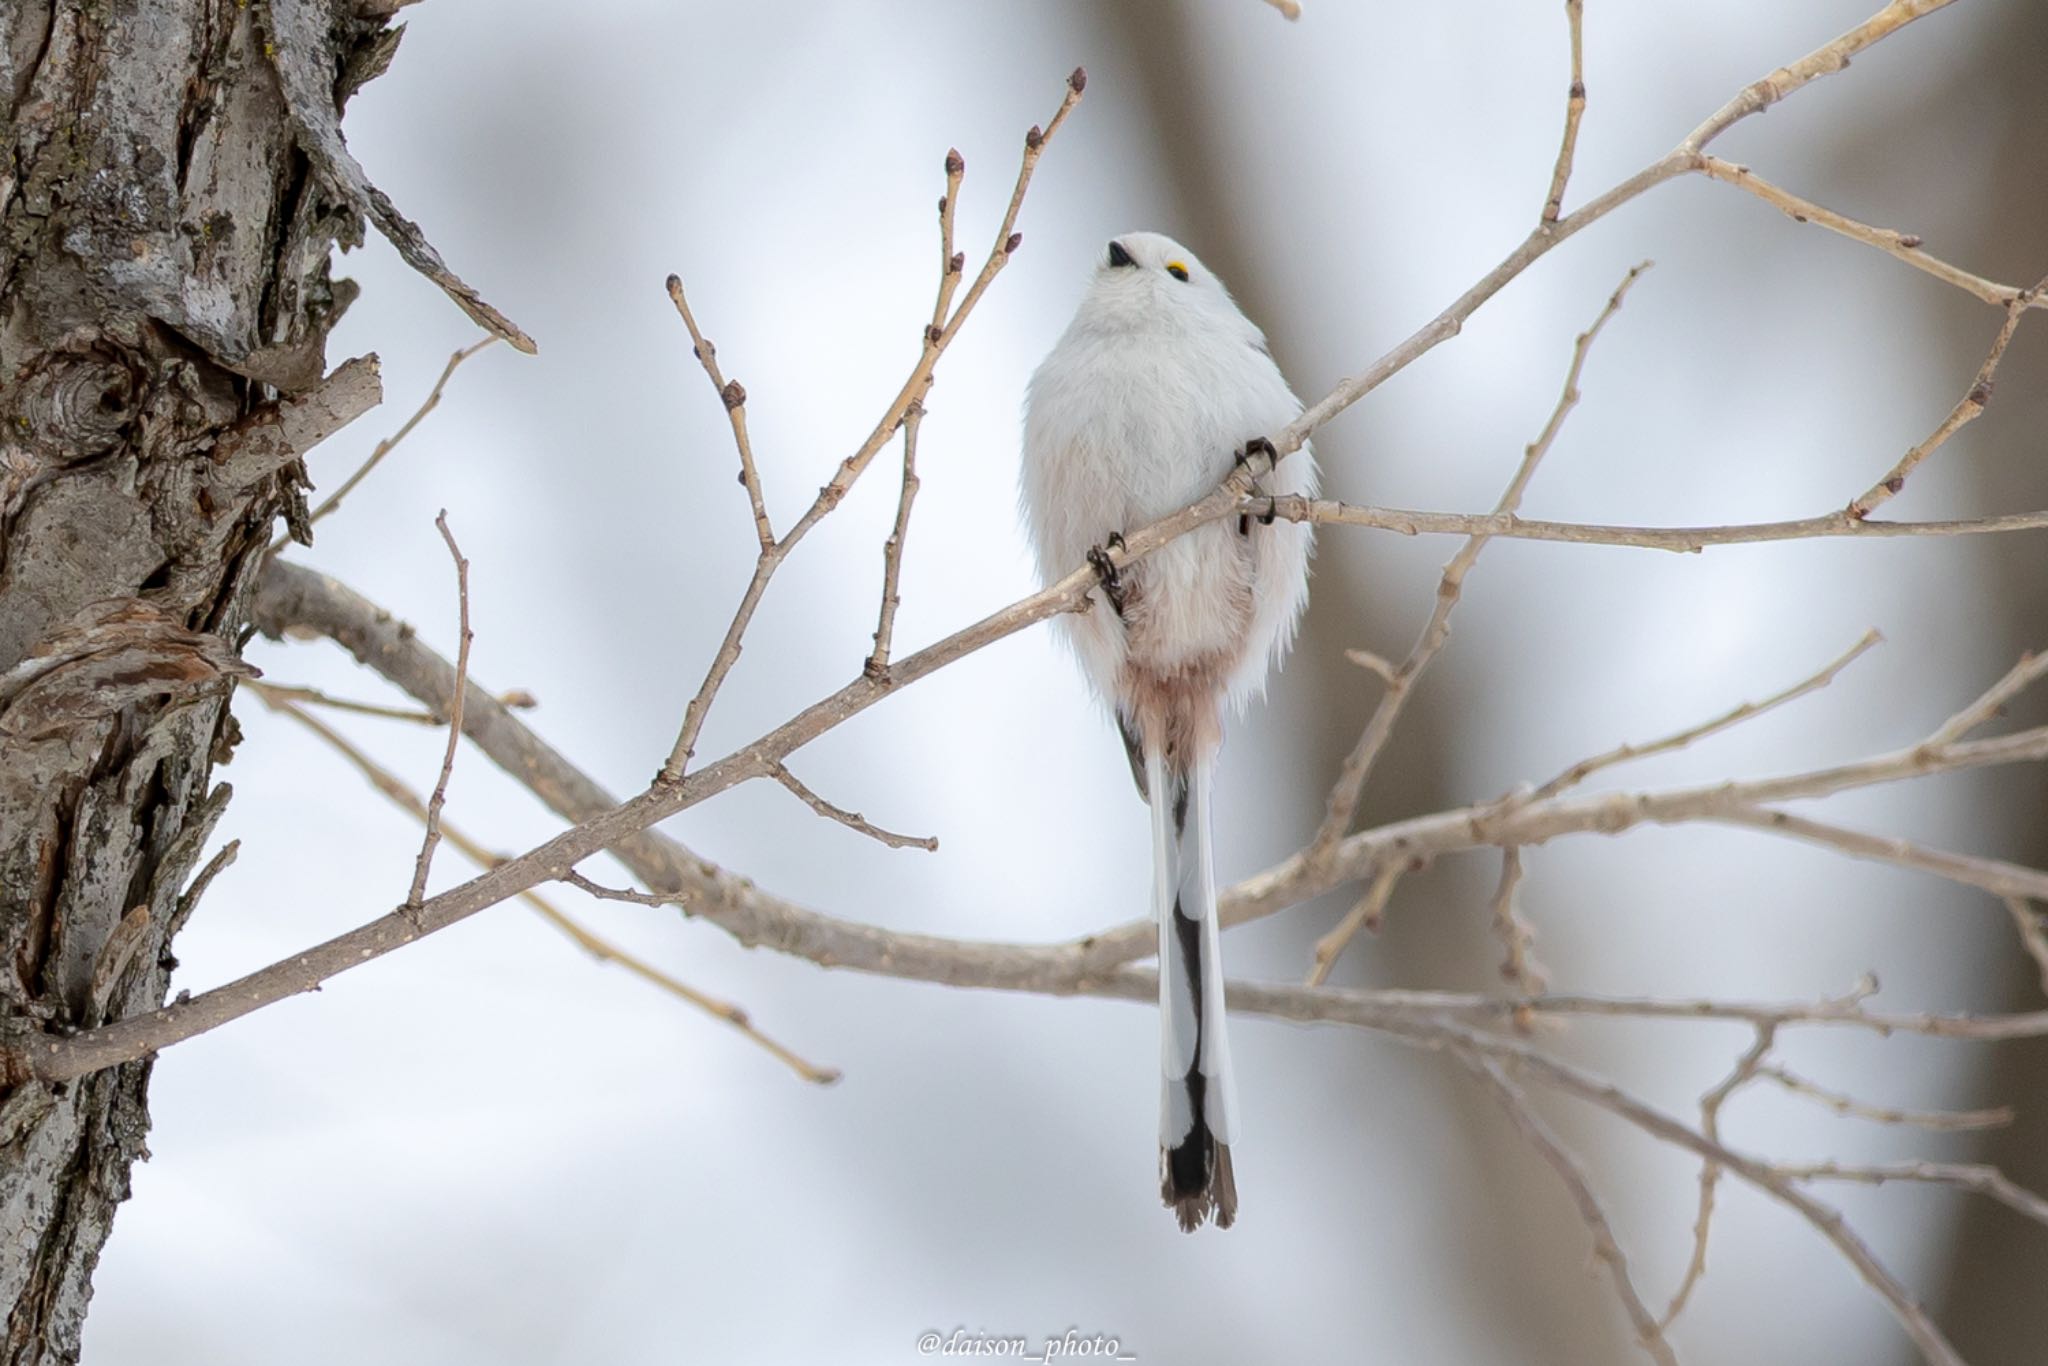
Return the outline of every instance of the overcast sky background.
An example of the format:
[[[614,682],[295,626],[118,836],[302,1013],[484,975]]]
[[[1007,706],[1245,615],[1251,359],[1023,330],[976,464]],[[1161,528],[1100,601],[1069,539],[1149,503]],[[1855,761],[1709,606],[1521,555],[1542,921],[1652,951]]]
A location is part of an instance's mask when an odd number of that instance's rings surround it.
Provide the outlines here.
[[[1260,3],[428,4],[412,7],[398,61],[347,112],[351,149],[457,270],[540,342],[537,359],[493,347],[298,560],[337,575],[453,654],[453,578],[432,518],[443,507],[472,564],[476,679],[537,694],[540,733],[621,794],[654,772],[750,571],[753,537],[724,419],[661,286],[677,270],[747,407],[771,510],[786,527],[901,384],[931,305],[942,156],[962,150],[961,245],[978,261],[1009,192],[1024,128],[1051,115],[1072,66],[1089,68],[1088,98],[1044,159],[1020,223],[1026,242],[944,362],[928,407],[897,639],[907,653],[1035,587],[1014,507],[1020,398],[1110,235],[1141,226],[1179,235],[1226,275],[1311,400],[1424,323],[1522,238],[1544,198],[1568,79],[1562,6],[1490,0],[1407,6],[1311,0],[1297,25]],[[1565,1195],[1452,1064],[1364,1033],[1238,1020],[1240,1226],[1184,1238],[1157,1203],[1154,1014],[1126,1004],[989,995],[821,971],[647,909],[552,893],[565,907],[846,1077],[809,1088],[733,1032],[587,957],[515,903],[165,1055],[155,1070],[151,1151],[98,1274],[86,1359],[99,1363],[910,1362],[920,1332],[1111,1333],[1146,1362],[1612,1363],[1638,1359]],[[1567,244],[1317,440],[1334,494],[1406,507],[1486,509],[1554,403],[1573,340],[1633,262],[1657,260],[1593,354],[1576,413],[1525,500],[1528,516],[1639,524],[1771,520],[1839,507],[1931,428],[1963,389],[1998,318],[1921,274],[1705,181],[1668,185]],[[1821,695],[1699,748],[1617,774],[1629,786],[1787,772],[1910,744],[2009,665],[2004,638],[1973,611],[1998,546],[1891,541],[1735,548],[1698,556],[1506,542],[1490,546],[1369,808],[1377,819],[1470,802],[1785,687],[1878,626],[1891,641]],[[978,939],[1060,940],[1130,918],[1146,906],[1146,823],[1114,735],[1048,630],[1034,629],[964,660],[796,754],[791,768],[832,800],[943,844],[939,854],[881,849],[758,782],[686,812],[670,833],[779,894],[860,922]],[[1895,1009],[1972,1009],[2016,947],[1992,899],[1746,832],[1687,826],[1530,850],[1525,905],[1560,990],[1770,999],[1838,993],[1874,969]],[[201,990],[373,917],[403,897],[420,832],[315,740],[245,697],[224,837],[243,848],[179,943],[179,985]],[[1916,26],[1727,138],[1721,152],[1798,191],[1953,250],[1999,167],[1945,122],[1944,91],[2013,0],[1972,0]],[[1297,657],[1225,754],[1219,875],[1235,882],[1298,848],[1377,688],[1342,649],[1407,650],[1454,541],[1326,532]],[[1569,206],[1648,163],[1744,84],[1866,17],[1873,0],[1590,8],[1587,111]],[[1708,1277],[1674,1339],[1690,1361],[1910,1361],[1882,1305],[1803,1222],[1727,1183]],[[848,680],[868,647],[896,484],[889,454],[780,573],[698,749],[723,754]],[[328,490],[413,408],[474,326],[378,240],[338,264],[364,286],[329,354],[380,353],[389,402],[312,456]],[[1474,854],[1413,880],[1338,973],[1349,983],[1477,989],[1497,983],[1485,907],[1497,862]],[[1598,1113],[1548,1106],[1606,1194],[1646,1298],[1660,1306],[1688,1258],[1695,1168]],[[1790,1064],[1883,1105],[1971,1104],[1984,1055],[1962,1045],[1801,1033]],[[1683,1114],[1744,1046],[1739,1028],[1581,1024],[1543,1040]],[[1790,1159],[1968,1155],[1965,1142],[1856,1124],[1794,1099],[1746,1093],[1726,1117],[1732,1143]],[[1831,820],[2002,854],[1989,788],[1952,780],[1834,798]],[[1959,1204],[1938,1191],[1827,1191],[1906,1281],[1935,1299]],[[559,824],[473,750],[456,769],[447,816],[505,852],[531,847]],[[1229,936],[1234,975],[1295,979],[1342,899]],[[269,678],[387,700],[390,692],[330,645],[254,645]],[[1910,485],[1901,516],[1973,512],[1974,427]],[[439,733],[346,716],[337,725],[424,789],[438,765]],[[1197,128],[1162,118],[1161,69],[1210,112]],[[2040,387],[2045,353],[2023,339],[2001,384]],[[1843,151],[1875,123],[1911,128],[1876,157]],[[473,871],[444,845],[436,888]]]

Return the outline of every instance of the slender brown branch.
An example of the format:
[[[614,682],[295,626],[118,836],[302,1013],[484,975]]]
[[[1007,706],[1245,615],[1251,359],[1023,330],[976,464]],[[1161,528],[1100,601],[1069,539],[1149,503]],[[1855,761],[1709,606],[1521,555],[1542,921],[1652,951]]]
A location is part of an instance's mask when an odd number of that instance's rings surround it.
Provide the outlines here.
[[[421,709],[387,706],[336,697],[314,688],[266,681],[262,689],[272,697],[319,706],[324,708],[385,719],[400,720],[430,726],[445,725],[448,718]]]
[[[1534,928],[1518,909],[1518,893],[1523,874],[1520,848],[1511,845],[1503,848],[1501,873],[1491,901],[1490,921],[1496,938],[1503,947],[1500,975],[1523,996],[1540,997],[1547,988],[1547,975],[1534,953]],[[1513,1017],[1516,1027],[1526,1033],[1533,1019],[1533,1012],[1521,1009]]]
[[[1677,1356],[1664,1335],[1663,1327],[1642,1300],[1629,1273],[1626,1256],[1583,1167],[1537,1112],[1527,1095],[1497,1059],[1453,1048],[1452,1054],[1483,1082],[1524,1139],[1558,1175],[1592,1237],[1595,1255],[1606,1265],[1616,1295],[1635,1331],[1637,1342],[1652,1359],[1666,1366],[1677,1366]]]
[[[1876,1185],[1897,1181],[1950,1185],[1990,1197],[2042,1226],[2048,1226],[2048,1200],[2012,1181],[1996,1168],[1988,1165],[1919,1161],[1893,1164],[1851,1165],[1829,1162],[1799,1165],[1779,1164],[1775,1170],[1789,1179],[1801,1181],[1840,1181]]]
[[[924,412],[922,405],[914,403],[906,414],[903,429],[903,471],[896,517],[891,533],[884,545],[884,577],[877,629],[873,637],[875,646],[864,668],[871,677],[885,678],[892,644],[895,618],[900,602],[900,572],[912,507],[920,486],[915,464],[918,434]]]
[[[1968,389],[1939,425],[1927,438],[1909,450],[1877,483],[1853,500],[1846,510],[1852,517],[1863,518],[1899,493],[1914,470],[1962,428],[1980,416],[1990,402],[1996,371],[2027,309],[2048,283],[2048,278],[2006,304],[2004,320]]]
[[[1377,507],[1283,495],[1270,500],[1263,495],[1242,500],[1238,513],[1267,514],[1292,521],[1361,526],[1409,535],[1444,534],[1651,549],[1680,553],[1698,553],[1709,547],[1829,538],[1943,536],[1997,534],[2048,529],[2048,511],[2005,514],[1969,519],[1911,522],[1855,519],[1843,510],[1791,521],[1694,527],[1644,527],[1543,521],[1491,514],[1464,514]]]
[[[1476,1033],[1442,1021],[1432,1026],[1405,1031],[1408,1038],[1426,1047],[1440,1048],[1455,1043],[1515,1061],[1525,1077],[1608,1110],[1653,1137],[1713,1161],[1759,1191],[1794,1211],[1836,1248],[1886,1305],[1930,1366],[1966,1366],[1960,1356],[1908,1290],[1834,1209],[1815,1200],[1766,1162],[1735,1151],[1633,1097],[1618,1086],[1514,1040]]]
[[[713,700],[740,654],[743,638],[770,579],[798,542],[841,502],[847,491],[930,388],[935,367],[992,281],[1022,243],[1013,227],[1039,157],[1081,97],[1087,79],[1079,67],[1069,77],[1066,96],[1044,129],[1035,126],[1027,133],[1019,174],[990,255],[977,277],[944,324],[927,330],[919,359],[904,384],[861,446],[845,458],[809,508],[781,538],[765,545],[739,605],[699,689],[688,704],[681,730],[657,781],[670,788],[681,782]]]
[[[2009,307],[2024,291],[1978,276],[1924,252],[1921,237],[1863,224],[1796,195],[1755,175],[1749,168],[1709,155],[1701,157],[1697,169],[1708,177],[1735,186],[1776,207],[1798,222],[1811,222],[1882,251],[1987,303]],[[2030,298],[2020,306],[2040,306],[2041,299]]]
[[[755,1028],[744,1009],[691,987],[580,925],[532,888],[519,894],[519,898],[599,961],[614,964],[671,995],[727,1023],[811,1083],[830,1084],[841,1078],[838,1070],[814,1065]],[[428,807],[418,794],[347,739],[298,705],[289,690],[253,682],[250,687],[268,707],[302,725],[332,748],[386,798],[424,823]],[[451,823],[443,822],[442,829],[447,841],[479,867],[490,868],[505,860]],[[203,887],[196,879],[192,895]]]
[[[1586,104],[1586,89],[1583,77],[1583,0],[1564,0],[1569,32],[1571,74],[1561,146],[1553,170],[1549,190],[1541,215],[1541,223],[1553,223],[1560,217],[1564,195],[1572,170],[1579,128]]]
[[[1678,750],[1827,686],[1842,670],[1884,639],[1873,627],[1840,656],[1801,681],[1758,702],[1744,702],[1714,719],[1641,745],[1625,743],[1612,750],[1582,760],[1564,770],[1534,791],[1532,799],[1546,798],[1573,787],[1596,772],[1626,762]]]
[[[2005,1106],[1962,1111],[1922,1110],[1873,1106],[1799,1076],[1779,1064],[1767,1064],[1756,1070],[1757,1078],[1771,1081],[1789,1092],[1817,1102],[1840,1115],[1885,1124],[1916,1127],[1937,1131],[1967,1131],[2009,1125],[2015,1117],[2012,1109]]]
[[[2008,672],[1970,704],[1956,713],[1929,737],[1927,744],[1936,747],[1953,743],[2001,714],[2006,704],[2048,672],[2048,652],[2026,651]]]
[[[1323,985],[1341,954],[1362,927],[1377,934],[1386,907],[1400,878],[1409,868],[1404,860],[1390,860],[1379,868],[1365,892],[1338,925],[1317,941],[1313,951],[1313,962],[1305,981],[1306,986],[1315,987]]]
[[[859,813],[846,810],[827,801],[794,776],[784,764],[778,763],[772,767],[770,776],[817,813],[850,829],[874,839],[892,849],[915,848],[937,853],[939,845],[938,838],[909,836],[888,831],[870,823]]]
[[[1464,580],[1490,538],[1482,533],[1470,536],[1443,570],[1431,615],[1403,664],[1395,671],[1365,729],[1344,762],[1327,801],[1325,815],[1309,847],[1310,859],[1325,858],[1349,830],[1370,771],[1392,734],[1416,682],[1449,639],[1451,615],[1461,597]],[[1576,338],[1562,390],[1540,434],[1529,446],[1494,510],[1496,516],[1513,516],[1539,463],[1547,454],[1580,395],[1578,385],[1593,342],[1622,305],[1630,288],[1651,263],[1645,262],[1631,269],[1590,326]]]
[[[1724,1168],[1711,1155],[1702,1160],[1691,1255],[1686,1269],[1659,1323],[1667,1330],[1675,1323],[1705,1272],[1709,1238],[1717,1188]],[[1720,1144],[1719,1117],[1722,1108],[1733,1093],[1753,1080],[1775,1042],[1777,1023],[1773,1021],[1757,1022],[1753,1044],[1739,1059],[1729,1074],[1700,1098],[1700,1134],[1710,1142]]]
[[[463,730],[462,712],[471,643],[468,562],[461,552],[449,528],[444,508],[434,521],[454,562],[458,585],[459,635],[455,668],[457,682],[449,715],[447,743],[437,781],[427,804],[424,819],[425,833],[405,905],[407,912],[419,911],[436,847],[441,837],[441,814]]]
[[[2044,994],[2048,994],[2048,919],[2028,899],[2017,897],[2005,897],[2004,901],[2014,921],[2023,946],[2039,970],[2041,988]]]
[[[1935,849],[1899,838],[1869,834],[1789,812],[1738,803],[1704,817],[1712,821],[1747,826],[1835,848],[1854,857],[1883,862],[1928,873],[1962,885],[1976,887],[1999,897],[2048,898],[2048,873],[2005,861]]]
[[[689,307],[681,278],[671,273],[666,282],[667,291],[693,342],[693,355],[700,363],[727,413],[740,463],[740,480],[748,497],[761,554],[765,556],[773,549],[776,540],[765,504],[763,489],[752,449],[745,416],[746,390],[737,380],[726,380],[718,363],[716,347],[701,331]]]
[[[497,335],[489,335],[452,354],[423,402],[393,434],[379,441],[365,461],[328,497],[313,510],[308,519],[308,524],[316,523],[337,510],[345,499],[440,403],[447,386],[456,371],[466,360],[500,340]],[[268,550],[274,554],[284,545],[288,537],[280,537]]]

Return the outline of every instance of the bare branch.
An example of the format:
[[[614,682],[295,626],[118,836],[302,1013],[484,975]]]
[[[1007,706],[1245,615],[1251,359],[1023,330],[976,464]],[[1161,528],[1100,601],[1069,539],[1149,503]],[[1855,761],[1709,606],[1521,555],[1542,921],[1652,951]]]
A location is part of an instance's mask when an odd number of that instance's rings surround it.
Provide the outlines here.
[[[897,834],[873,825],[856,812],[850,812],[825,800],[795,777],[782,763],[773,765],[770,776],[819,814],[882,843],[892,849],[917,848],[936,853],[939,843],[937,837],[916,837]]]
[[[1305,981],[1305,986],[1316,987],[1324,983],[1344,949],[1362,928],[1377,934],[1386,907],[1400,878],[1408,869],[1406,861],[1396,859],[1381,865],[1365,893],[1335,928],[1318,940],[1314,948],[1312,965]]]
[[[2039,969],[2041,986],[2044,994],[2048,994],[2048,920],[2029,900],[2019,897],[2005,897],[2004,901],[2014,921],[2024,947]]]
[[[1501,942],[1504,955],[1500,970],[1501,976],[1525,996],[1540,996],[1547,988],[1547,975],[1534,953],[1534,929],[1517,908],[1517,896],[1523,872],[1520,848],[1510,845],[1503,849],[1501,874],[1491,902],[1491,922],[1495,936]],[[1513,1018],[1518,1030],[1528,1032],[1534,1013],[1525,1009],[1516,1012]]]
[[[1997,534],[2048,529],[2048,511],[2016,513],[1968,519],[1909,522],[1856,519],[1842,510],[1790,521],[1693,527],[1646,527],[1541,521],[1494,514],[1464,514],[1379,507],[1284,495],[1271,498],[1262,495],[1241,500],[1232,514],[1272,515],[1291,521],[1362,526],[1410,535],[1443,534],[1652,549],[1680,553],[1697,553],[1713,546],[1860,537],[1936,537]]]
[[[1414,685],[1449,639],[1449,619],[1460,598],[1465,578],[1490,538],[1478,533],[1468,538],[1443,571],[1432,614],[1406,660],[1389,680],[1378,705],[1355,746],[1347,756],[1328,799],[1325,816],[1310,845],[1310,859],[1325,858],[1349,829],[1373,764],[1391,736]],[[1539,436],[1525,450],[1523,458],[1494,510],[1496,515],[1513,516],[1538,464],[1550,449],[1565,419],[1580,399],[1578,385],[1592,343],[1622,305],[1630,288],[1651,263],[1645,262],[1631,269],[1587,330],[1578,335],[1560,396]]]
[[[1933,849],[1904,839],[1868,834],[1780,810],[1733,803],[1729,808],[1704,817],[1718,822],[1748,826],[1836,848],[1852,856],[1915,869],[1967,886],[1977,887],[1996,896],[2048,897],[2048,873],[2004,861]]]
[[[1861,519],[1899,493],[1912,472],[1961,428],[1980,416],[1991,399],[1996,371],[2026,311],[2048,280],[2044,281],[2007,303],[2003,322],[1967,391],[1930,435],[1907,452],[1877,483],[1853,500],[1846,509],[1849,515]]]
[[[1778,1064],[1767,1064],[1756,1069],[1756,1077],[1774,1082],[1788,1091],[1824,1105],[1839,1115],[1885,1124],[1917,1127],[1937,1131],[1967,1131],[2009,1125],[2015,1114],[2009,1106],[1964,1111],[1918,1110],[1872,1106],[1803,1078]]]
[[[2041,1225],[2048,1226],[2048,1201],[2014,1182],[1996,1168],[1986,1165],[1921,1161],[1895,1164],[1849,1165],[1830,1162],[1801,1165],[1781,1164],[1775,1169],[1789,1179],[1804,1181],[1840,1181],[1879,1185],[1894,1181],[1950,1185],[1988,1196]]]
[[[931,387],[935,366],[986,290],[1022,242],[1013,227],[1039,157],[1081,97],[1087,79],[1079,67],[1070,75],[1062,104],[1042,130],[1035,125],[1027,134],[1018,178],[989,257],[951,316],[942,324],[927,329],[921,354],[905,383],[861,446],[843,461],[807,511],[779,540],[764,544],[752,576],[701,686],[687,707],[681,730],[657,781],[671,788],[681,781],[712,702],[740,654],[742,639],[769,581],[781,563],[816,523],[838,506],[848,490]],[[955,271],[949,258],[946,273]],[[948,294],[942,277],[941,295]]]
[[[1532,794],[1532,799],[1546,798],[1573,787],[1595,772],[1629,761],[1678,750],[1827,686],[1841,671],[1884,638],[1875,628],[1866,632],[1852,647],[1820,670],[1797,683],[1758,702],[1744,702],[1716,718],[1643,745],[1626,743],[1605,753],[1582,760],[1559,773]]]
[[[1301,15],[1301,6],[1298,0],[1265,0],[1266,3],[1276,9],[1285,18],[1289,20],[1298,20]]]
[[[2000,715],[2005,705],[2048,672],[2048,654],[2027,650],[2009,671],[1970,704],[1959,711],[1929,736],[1927,744],[1933,747],[1945,746],[1963,738],[1970,732]]]
[[[1724,1168],[1711,1155],[1702,1160],[1691,1256],[1686,1269],[1659,1323],[1667,1330],[1678,1318],[1706,1270],[1706,1259],[1716,1192]],[[1757,1022],[1754,1041],[1727,1076],[1702,1096],[1700,1104],[1701,1134],[1712,1143],[1719,1144],[1719,1114],[1730,1095],[1753,1080],[1775,1041],[1776,1022]]]
[[[2028,295],[2021,307],[2040,306],[2041,300],[2030,292],[1982,278],[1921,251],[1921,237],[1866,225],[1799,197],[1753,174],[1750,169],[1712,156],[1702,156],[1698,169],[1708,177],[1737,187],[1774,206],[1799,223],[1811,222],[1873,247],[1970,294],[1987,303],[2008,307],[2024,294]]]
[[[1524,1139],[1559,1176],[1592,1237],[1595,1255],[1606,1264],[1616,1295],[1635,1330],[1637,1341],[1649,1357],[1665,1366],[1677,1366],[1677,1356],[1665,1337],[1663,1327],[1640,1298],[1630,1275],[1626,1256],[1583,1167],[1536,1111],[1527,1096],[1497,1059],[1453,1049],[1453,1055],[1485,1083]]]
[[[459,613],[459,635],[456,665],[456,686],[449,716],[448,739],[438,779],[427,804],[424,818],[425,834],[405,904],[406,911],[417,912],[421,905],[435,849],[441,837],[441,813],[462,735],[462,712],[471,642],[468,564],[451,533],[444,508],[434,521],[453,559],[457,577]]]
[[[803,1080],[828,1085],[841,1077],[836,1069],[816,1066],[754,1028],[743,1008],[692,988],[582,926],[533,889],[520,893],[520,898],[599,961],[613,963],[683,1001],[727,1023],[794,1070]],[[333,748],[385,797],[424,823],[428,809],[416,792],[337,732],[294,703],[288,691],[257,683],[250,685],[266,705],[302,725]],[[493,852],[449,822],[442,825],[446,840],[473,862],[486,869],[503,861],[503,856]],[[211,864],[201,879],[209,879],[216,868]],[[191,895],[196,895],[203,883],[196,880]]]
[[[498,335],[488,335],[478,341],[452,354],[425,399],[395,432],[378,442],[364,462],[329,496],[314,509],[308,519],[308,524],[316,523],[336,511],[345,499],[440,403],[447,386],[456,371],[466,360],[500,340]],[[272,554],[281,548],[287,538],[282,536],[269,547]]]
[[[271,697],[319,706],[330,709],[386,719],[398,720],[433,726],[446,724],[447,718],[428,711],[413,708],[393,707],[336,697],[315,688],[264,681],[261,689]]]
[[[895,616],[900,603],[899,589],[901,564],[913,504],[920,485],[915,466],[918,433],[924,413],[922,404],[913,404],[906,414],[903,429],[903,472],[895,523],[884,547],[884,577],[877,630],[874,634],[875,647],[864,667],[871,677],[885,678],[891,649]]]
[[[1579,127],[1586,103],[1586,89],[1583,77],[1583,0],[1564,0],[1569,32],[1571,74],[1561,146],[1555,164],[1540,221],[1545,224],[1554,223],[1560,216],[1564,194],[1572,169]]]
[[[727,414],[740,460],[740,479],[748,496],[761,553],[765,556],[772,551],[775,541],[747,428],[745,414],[746,391],[736,380],[727,381],[718,365],[716,346],[703,335],[689,307],[680,276],[671,273],[666,282],[666,289],[693,342],[693,354],[700,362]]]

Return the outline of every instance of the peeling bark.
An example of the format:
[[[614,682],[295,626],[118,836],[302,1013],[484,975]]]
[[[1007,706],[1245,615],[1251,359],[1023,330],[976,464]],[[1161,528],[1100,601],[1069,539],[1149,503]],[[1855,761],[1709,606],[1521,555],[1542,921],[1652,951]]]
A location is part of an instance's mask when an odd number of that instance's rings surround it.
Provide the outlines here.
[[[0,9],[0,542],[0,1034],[63,1032],[161,1006],[172,966],[171,940],[193,907],[185,888],[229,793],[211,777],[237,739],[226,696],[239,675],[250,593],[278,517],[303,531],[304,450],[378,400],[374,360],[351,362],[326,377],[325,337],[353,290],[329,277],[331,245],[361,240],[360,212],[307,162],[261,6],[227,0],[15,0]],[[76,1362],[93,1269],[148,1131],[146,1061],[54,1088],[0,1076],[0,1365]],[[388,63],[397,36],[386,17],[323,3],[294,10],[309,32],[291,52],[331,128],[346,95]]]

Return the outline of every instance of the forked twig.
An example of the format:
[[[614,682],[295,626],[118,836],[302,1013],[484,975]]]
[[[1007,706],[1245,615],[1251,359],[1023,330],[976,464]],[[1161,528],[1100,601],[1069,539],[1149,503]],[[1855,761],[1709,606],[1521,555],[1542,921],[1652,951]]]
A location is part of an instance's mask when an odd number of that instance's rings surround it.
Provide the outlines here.
[[[435,849],[441,838],[441,814],[462,734],[464,700],[472,638],[469,596],[469,563],[460,550],[449,528],[444,508],[434,520],[454,563],[457,577],[459,614],[459,634],[456,664],[456,684],[449,712],[448,739],[437,781],[425,808],[425,833],[404,908],[413,913],[421,907]]]

